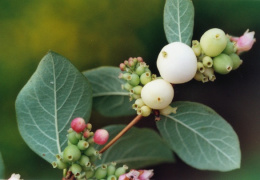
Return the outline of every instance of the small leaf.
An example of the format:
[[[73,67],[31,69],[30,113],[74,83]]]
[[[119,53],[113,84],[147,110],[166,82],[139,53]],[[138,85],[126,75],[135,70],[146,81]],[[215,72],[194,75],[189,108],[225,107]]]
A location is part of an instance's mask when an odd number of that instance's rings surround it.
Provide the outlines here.
[[[142,129],[133,127],[125,134],[113,145],[106,151],[102,154],[102,158],[97,163],[97,165],[106,164],[113,162],[117,162],[118,166],[125,164],[130,168],[136,168],[136,169],[161,163],[168,162],[174,162],[173,154],[169,148],[161,138],[156,132],[150,129],[144,128]],[[120,132],[125,126],[121,125],[112,125],[104,128],[108,130],[110,137],[108,142]],[[98,150],[102,148],[98,146]]]
[[[1,152],[0,153],[0,179],[4,179],[4,173],[5,167],[4,169],[4,164]]]
[[[135,114],[135,112],[132,108],[132,104],[134,103],[129,101],[129,92],[121,88],[121,85],[125,83],[125,81],[121,79],[117,78],[121,72],[119,68],[113,67],[100,67],[95,69],[83,72],[83,73],[88,79],[91,84],[93,92],[93,108],[101,114],[108,117],[124,116],[131,115]]]
[[[238,137],[230,125],[225,120],[209,107],[198,103],[186,102],[176,102],[171,105],[174,107],[178,107],[177,114],[171,114],[167,116],[162,116],[160,121],[156,123],[158,128],[164,138],[183,161],[192,166],[199,169],[210,170],[227,171],[235,169],[240,167],[241,156]]]
[[[165,6],[164,9],[164,28],[166,36],[167,39],[169,43],[174,42],[182,42],[188,45],[192,44],[191,43],[191,39],[193,34],[194,18],[194,9],[193,4],[191,0],[166,0]]]
[[[49,162],[55,161],[55,155],[61,152],[67,144],[67,139],[66,135],[70,125],[71,120],[76,117],[83,117],[87,122],[91,114],[92,99],[91,88],[86,78],[65,58],[60,55],[50,51],[41,61],[37,69],[30,79],[18,95],[16,102],[16,109],[18,121],[18,126],[21,134],[25,141],[33,151]]]

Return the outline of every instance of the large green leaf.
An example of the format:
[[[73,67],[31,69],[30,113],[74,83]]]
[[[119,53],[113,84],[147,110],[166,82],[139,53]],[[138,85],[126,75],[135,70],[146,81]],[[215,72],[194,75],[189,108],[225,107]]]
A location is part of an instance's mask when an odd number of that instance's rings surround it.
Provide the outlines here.
[[[191,39],[193,34],[194,18],[194,9],[193,4],[191,0],[166,0],[166,1],[164,9],[164,28],[166,36],[167,39],[169,43],[174,42],[181,42],[185,43],[188,45],[192,44],[191,43]]]
[[[0,153],[0,179],[4,179],[4,164],[1,152]]]
[[[125,83],[125,81],[121,79],[117,78],[121,72],[119,68],[115,67],[100,67],[95,69],[83,72],[83,73],[88,79],[91,84],[93,92],[93,108],[101,114],[105,116],[111,117],[131,115],[135,114],[135,112],[132,108],[133,103],[129,101],[129,92],[121,88],[121,85]]]
[[[176,102],[171,105],[175,107],[178,107],[177,114],[171,114],[166,116],[162,116],[160,121],[157,124],[158,129],[164,138],[183,161],[192,166],[199,169],[211,170],[226,171],[232,170],[240,167],[241,156],[238,138],[231,126],[220,116],[210,108],[202,104],[189,102]]]
[[[102,158],[97,163],[97,165],[110,163],[111,162],[117,162],[118,166],[125,164],[131,168],[135,168],[137,169],[142,167],[149,166],[161,163],[168,162],[174,162],[173,154],[171,150],[165,143],[157,133],[151,129],[143,128],[142,129],[133,127],[125,134],[113,145],[109,149],[103,153]],[[108,130],[110,136],[109,141],[119,133],[125,126],[121,125],[112,125],[104,128]],[[98,149],[102,149],[99,146]]]
[[[61,152],[67,144],[67,138],[66,136],[71,120],[76,117],[84,117],[87,122],[91,114],[92,99],[91,88],[86,78],[65,58],[60,55],[50,51],[41,61],[37,69],[25,86],[23,88],[19,94],[16,101],[16,109],[19,129],[22,136],[31,149],[47,161],[51,162],[55,159],[55,155]]]

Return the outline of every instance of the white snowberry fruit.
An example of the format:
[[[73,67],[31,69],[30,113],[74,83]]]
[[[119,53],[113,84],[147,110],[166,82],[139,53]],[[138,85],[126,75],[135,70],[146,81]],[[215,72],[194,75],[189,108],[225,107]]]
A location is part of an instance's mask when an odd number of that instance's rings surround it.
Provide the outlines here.
[[[174,90],[171,84],[168,82],[162,79],[156,79],[146,84],[142,89],[141,93],[141,97],[144,103],[148,106],[153,109],[162,109],[166,107],[172,102],[174,95]]]
[[[174,84],[178,84],[188,82],[188,81],[192,80],[196,73],[197,69],[197,59],[195,54],[191,47],[183,43],[179,42],[175,42],[167,45],[163,47],[158,57],[157,62],[157,67],[162,78],[167,81]]]

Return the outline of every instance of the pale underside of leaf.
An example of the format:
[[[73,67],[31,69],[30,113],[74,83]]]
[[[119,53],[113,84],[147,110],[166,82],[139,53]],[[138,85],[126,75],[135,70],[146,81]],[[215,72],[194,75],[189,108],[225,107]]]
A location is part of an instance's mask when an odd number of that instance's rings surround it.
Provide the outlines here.
[[[154,130],[146,129],[133,128],[129,131],[104,153],[102,155],[102,159],[96,163],[98,166],[102,164],[108,164],[112,162],[116,162],[120,166],[125,164],[131,168],[140,168],[153,165],[158,164],[165,162],[173,162],[174,160],[172,152],[169,148],[163,141],[158,134],[153,131]],[[110,139],[115,136],[116,136],[119,131],[125,126],[122,125],[113,125],[104,128],[109,131],[110,136],[109,140]],[[102,148],[98,146],[99,149]]]
[[[161,121],[157,123],[158,128],[163,136],[168,142],[172,148],[179,156],[182,159],[188,164],[196,168],[210,170],[227,171],[235,169],[240,167],[241,156],[238,138],[231,126],[221,117],[211,109],[201,104],[188,102],[177,102],[172,105],[178,107],[177,114],[172,114],[167,116],[163,116]]]
[[[121,86],[122,84],[127,83],[123,80],[118,78],[118,77],[121,72],[120,68],[114,67],[101,67],[94,69],[83,72],[83,73],[88,79],[91,84],[93,92],[93,108],[101,114],[105,116],[111,117],[120,116],[132,115],[136,113],[135,112],[132,108],[132,104],[129,100],[130,95],[128,91],[122,89]]]
[[[167,39],[169,43],[174,42],[182,42],[188,45],[190,45],[193,32],[194,20],[194,9],[193,4],[191,0],[167,0],[165,5],[164,12],[164,28],[166,36]]]
[[[87,122],[89,118],[91,110],[92,102],[91,88],[86,78],[65,58],[53,52],[49,52],[41,61],[36,71],[18,95],[16,102],[16,107],[19,130],[26,143],[38,154],[46,160],[50,162],[55,160],[55,155],[61,153],[67,143],[67,138],[66,136],[71,120],[76,117],[83,117]]]

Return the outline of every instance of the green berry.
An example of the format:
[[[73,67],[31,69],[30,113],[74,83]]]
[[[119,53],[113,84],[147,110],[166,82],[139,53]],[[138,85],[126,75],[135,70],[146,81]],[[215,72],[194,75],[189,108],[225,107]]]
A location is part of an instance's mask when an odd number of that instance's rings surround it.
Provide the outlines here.
[[[102,165],[102,166],[96,169],[95,174],[95,178],[100,179],[102,179],[106,177],[107,175],[107,165]]]
[[[108,176],[113,175],[114,175],[114,174],[116,170],[116,164],[117,163],[113,162],[112,163],[108,165],[107,170],[107,174]]]
[[[72,164],[70,168],[70,169],[75,176],[79,176],[82,170],[82,167],[78,164]]]
[[[233,53],[228,56],[232,59],[233,65],[232,71],[233,70],[234,70],[238,68],[242,63],[243,62],[237,54]]]
[[[149,116],[151,114],[152,110],[150,107],[147,106],[143,106],[137,110],[137,114],[140,115],[141,115],[145,117]]]
[[[69,145],[64,149],[63,154],[63,158],[64,162],[74,162],[80,159],[81,153],[77,146],[73,145]]]
[[[201,72],[202,74],[204,72],[205,68],[203,64],[204,63],[198,62],[197,63],[197,71]]]
[[[140,79],[138,75],[134,73],[127,79],[127,80],[130,85],[132,86],[136,86],[140,83]]]
[[[79,158],[79,163],[82,167],[83,166],[87,167],[89,165],[89,161],[90,161],[89,157],[85,155],[81,155],[80,160]]]
[[[197,72],[194,77],[194,79],[198,81],[202,81],[203,83],[208,82],[208,78],[203,75],[202,73],[198,72]]]
[[[199,41],[195,40],[193,40],[192,43],[192,49],[194,52],[196,56],[200,56],[201,54],[201,47]]]
[[[67,137],[68,139],[71,144],[77,145],[78,141],[79,141],[78,137],[77,133],[78,135],[78,133],[74,131],[72,132],[67,135]]]
[[[145,68],[147,68],[143,65],[141,65],[137,67],[135,71],[136,74],[140,76],[145,72]]]
[[[134,87],[128,83],[124,83],[126,84],[122,85],[122,89],[124,89],[128,91],[129,91]]]
[[[212,67],[213,65],[213,61],[211,57],[207,56],[205,56],[204,58],[203,56],[202,62],[205,68],[206,67]]]
[[[213,82],[213,80],[214,82],[216,78],[214,74],[214,69],[212,68],[205,68],[205,70],[203,74],[207,77],[208,77],[209,80]]]
[[[152,80],[151,73],[150,72],[146,72],[142,74],[140,78],[141,83],[144,85],[151,81]]]
[[[213,59],[213,67],[215,71],[216,72],[220,74],[226,74],[230,72],[232,70],[233,66],[233,62],[231,58],[227,55],[225,54],[221,54],[217,56]]]
[[[118,177],[126,173],[126,171],[128,168],[128,166],[124,165],[121,167],[117,168],[115,172],[115,176]]]
[[[80,150],[85,150],[89,147],[89,143],[87,141],[81,140],[80,140],[77,145]]]
[[[202,36],[200,40],[200,44],[202,49],[205,54],[211,57],[214,57],[219,55],[225,48],[227,44],[227,41],[226,36],[223,30],[217,28],[213,28],[205,32]]]
[[[95,156],[96,154],[96,150],[93,146],[89,146],[84,152],[85,155],[90,156]]]
[[[69,165],[61,160],[57,160],[57,161],[52,163],[53,167],[53,168],[64,169],[68,168]]]
[[[160,110],[160,114],[163,115],[168,115],[172,113],[176,114],[177,107],[174,108],[170,106],[168,106],[165,108]]]
[[[139,95],[141,94],[142,86],[138,85],[139,86],[134,86],[136,87],[132,88],[130,92],[134,94]]]
[[[229,55],[236,52],[236,48],[234,43],[230,41],[230,40],[227,36],[227,43],[226,47],[223,51],[222,53],[224,53],[228,55]]]
[[[93,177],[95,173],[95,171],[93,170],[87,170],[89,171],[85,171],[85,175],[87,179]]]

